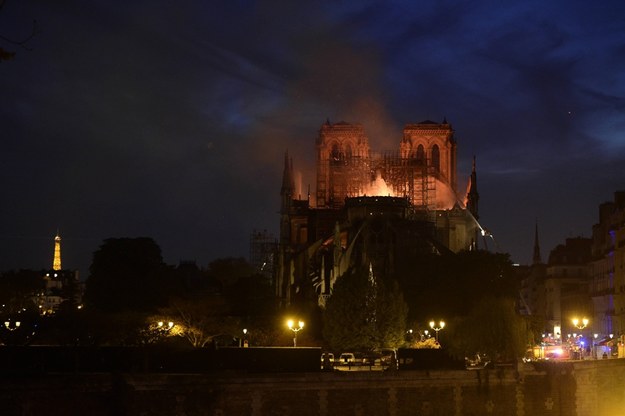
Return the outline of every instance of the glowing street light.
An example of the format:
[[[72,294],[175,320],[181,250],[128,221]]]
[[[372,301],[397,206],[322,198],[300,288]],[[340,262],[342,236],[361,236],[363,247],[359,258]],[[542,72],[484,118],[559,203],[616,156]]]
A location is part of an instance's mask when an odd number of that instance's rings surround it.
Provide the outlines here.
[[[241,347],[243,342],[243,347],[248,347],[249,343],[248,345],[247,335],[248,331],[245,327],[242,331],[243,333],[243,339],[241,338],[239,338],[239,347]]]
[[[290,330],[293,331],[294,335],[293,341],[294,347],[297,347],[297,333],[302,330],[304,326],[304,322],[300,320],[297,327],[295,325],[293,320],[288,320],[287,325]]]
[[[438,332],[444,328],[445,326],[445,322],[443,321],[439,321],[438,326],[434,321],[430,321],[429,325],[431,329],[435,331],[436,335],[436,341],[438,344],[439,340]]]
[[[572,321],[573,325],[579,329],[581,330],[585,328],[588,325],[589,321],[587,318],[583,318],[581,321],[577,318],[573,318]]]
[[[172,329],[176,325],[171,321],[158,321],[150,325],[148,334],[149,338],[148,343],[153,343],[158,341],[167,336]]]
[[[21,322],[20,321],[16,321],[12,327],[10,321],[5,321],[4,324],[5,328],[10,331],[14,331],[20,327],[21,326]]]
[[[577,318],[573,318],[572,321],[573,325],[580,330],[580,335],[579,333],[580,338],[579,343],[580,345],[579,350],[580,359],[583,359],[584,353],[584,345],[583,336],[581,332],[584,328],[586,328],[589,322],[589,320],[588,319],[584,317],[581,321]],[[577,334],[574,334],[575,338]]]
[[[172,329],[174,325],[174,322],[170,321],[165,324],[163,321],[159,321],[158,323],[157,321],[157,329],[160,331],[168,331]]]

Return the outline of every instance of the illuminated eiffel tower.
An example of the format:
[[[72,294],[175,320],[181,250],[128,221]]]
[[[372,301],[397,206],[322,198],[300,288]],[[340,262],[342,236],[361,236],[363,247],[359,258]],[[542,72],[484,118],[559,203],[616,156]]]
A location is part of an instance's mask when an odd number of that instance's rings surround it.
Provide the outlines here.
[[[61,264],[61,238],[59,235],[58,230],[57,233],[54,239],[55,243],[54,248],[54,256],[52,269],[56,271],[58,271],[62,269]]]

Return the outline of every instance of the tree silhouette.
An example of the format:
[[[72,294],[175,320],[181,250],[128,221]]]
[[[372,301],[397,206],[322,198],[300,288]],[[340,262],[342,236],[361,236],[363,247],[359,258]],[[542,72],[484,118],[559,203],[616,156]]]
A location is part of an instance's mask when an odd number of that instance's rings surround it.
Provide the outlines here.
[[[471,357],[477,354],[484,354],[496,361],[510,361],[522,357],[526,349],[529,336],[525,320],[516,313],[514,300],[510,298],[499,298],[492,296],[487,296],[482,298],[480,302],[476,304],[468,316],[455,319],[446,327],[448,344],[452,354],[458,357]]]
[[[180,289],[180,282],[177,282],[171,269],[166,266],[163,262],[160,248],[152,238],[140,237],[142,238],[129,238],[107,239],[94,254],[89,276],[86,282],[85,302],[90,306],[105,312],[136,311],[150,312],[166,305],[169,298],[177,294]]]
[[[327,300],[324,316],[323,338],[334,351],[353,351],[365,349],[372,349],[374,342],[374,336],[375,328],[372,320],[375,310],[371,304],[367,305],[366,301],[371,295],[372,289],[365,274],[353,271],[349,271],[338,279],[334,286],[332,296]]]
[[[197,348],[206,347],[218,337],[226,335],[234,338],[234,334],[238,334],[241,327],[239,318],[230,315],[230,308],[225,298],[218,294],[208,294],[184,299],[180,298],[173,300],[168,307],[159,310],[159,319],[174,322],[173,330],[170,335],[180,336],[187,340],[192,346]]]
[[[35,305],[33,301],[33,295],[40,292],[45,289],[45,284],[42,272],[27,270],[16,271],[10,271],[0,274],[0,305],[2,305],[2,314],[14,314],[26,309],[35,309]]]
[[[324,339],[333,350],[347,351],[369,350],[385,347],[397,348],[404,342],[405,324],[408,309],[398,286],[395,282],[385,283],[381,280],[377,281],[370,271],[352,269],[339,278],[334,286],[332,295],[328,300],[324,314],[324,324],[323,333]]]
[[[396,281],[391,281],[387,283],[379,282],[377,285],[378,292],[376,305],[377,309],[376,318],[376,346],[379,348],[392,348],[396,349],[402,346],[405,342],[406,324],[406,320],[408,313],[408,307]]]

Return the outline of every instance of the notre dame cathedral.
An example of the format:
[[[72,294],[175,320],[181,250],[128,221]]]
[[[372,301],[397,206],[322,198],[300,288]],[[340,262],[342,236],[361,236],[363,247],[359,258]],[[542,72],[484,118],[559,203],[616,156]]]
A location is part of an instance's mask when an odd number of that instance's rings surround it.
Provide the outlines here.
[[[362,125],[328,121],[321,126],[316,143],[316,191],[303,198],[295,194],[293,163],[286,153],[281,191],[280,235],[275,277],[276,295],[288,306],[298,297],[314,298],[323,306],[336,280],[352,266],[365,266],[378,276],[391,275],[403,257],[424,253],[443,254],[475,249],[480,228],[478,221],[478,196],[476,180],[475,161],[466,189],[459,191],[457,185],[457,151],[453,127],[445,120],[441,123],[429,121],[405,125],[397,151],[375,152],[370,149],[368,137]]]

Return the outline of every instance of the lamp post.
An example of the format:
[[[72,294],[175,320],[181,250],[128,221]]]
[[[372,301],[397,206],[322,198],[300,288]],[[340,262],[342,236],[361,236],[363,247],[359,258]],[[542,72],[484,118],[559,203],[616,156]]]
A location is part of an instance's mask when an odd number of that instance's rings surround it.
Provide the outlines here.
[[[582,339],[580,342],[580,358],[584,359],[583,358],[584,353],[583,346],[583,336],[581,332],[584,328],[586,328],[589,322],[588,318],[583,317],[581,321],[577,318],[573,318],[572,321],[573,325],[580,330],[580,338]]]
[[[431,329],[435,331],[436,337],[436,342],[439,343],[439,338],[438,334],[440,330],[442,330],[445,326],[445,322],[443,321],[439,321],[438,326],[434,321],[430,321],[429,325]]]
[[[10,321],[5,321],[4,324],[5,328],[10,331],[14,331],[20,327],[21,326],[21,322],[19,321],[15,321],[14,325],[12,327]]]
[[[148,344],[152,344],[157,343],[163,340],[175,326],[174,322],[170,321],[156,321],[149,324],[146,328],[141,330],[141,334],[143,338],[141,343]]]
[[[4,342],[5,345],[18,345],[26,339],[31,337],[27,333],[29,332],[28,328],[25,328],[21,321],[15,321],[8,318],[4,323],[4,329],[9,332],[3,335],[0,342]],[[27,329],[25,333],[23,329]],[[34,332],[31,334],[34,335]],[[26,336],[26,338],[23,337]]]
[[[245,327],[242,332],[243,332],[243,347],[248,347],[248,343],[247,336],[248,331]],[[239,347],[241,347],[242,340],[240,338],[239,341]]]
[[[294,347],[297,347],[297,333],[302,330],[304,326],[304,322],[300,320],[298,323],[298,327],[297,325],[296,327],[293,320],[289,320],[287,323],[288,328],[294,333],[293,344]]]
[[[577,318],[573,318],[572,321],[573,325],[579,329],[581,330],[585,328],[588,325],[589,321],[587,318],[583,318],[581,321]]]
[[[159,321],[158,323],[157,321],[157,329],[158,331],[167,332],[173,328],[174,324],[174,322],[170,321],[165,324],[163,321]]]
[[[158,321],[155,327],[153,327],[154,329],[154,334],[156,338],[154,341],[157,341],[167,336],[174,326],[174,322],[170,321],[166,322],[162,321]]]

